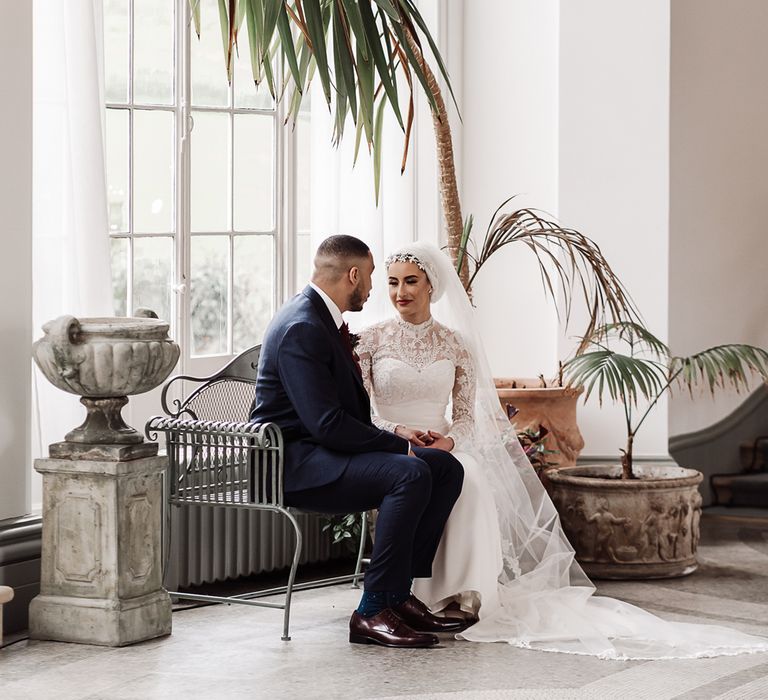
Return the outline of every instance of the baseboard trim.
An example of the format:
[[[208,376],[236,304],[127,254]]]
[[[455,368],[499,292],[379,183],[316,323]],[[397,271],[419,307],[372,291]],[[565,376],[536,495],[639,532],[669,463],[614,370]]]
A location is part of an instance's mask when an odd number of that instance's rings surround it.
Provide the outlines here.
[[[616,454],[608,455],[582,455],[577,458],[577,465],[583,465],[597,463],[620,463],[620,455]],[[674,460],[668,455],[643,455],[641,456],[633,456],[633,462],[639,463],[674,464]]]
[[[38,594],[40,585],[40,569],[42,526],[42,517],[38,515],[30,515],[21,517],[0,521],[0,584],[10,586],[15,590],[14,600],[3,606],[3,623],[4,631],[8,636],[28,628],[28,607],[31,600]]]

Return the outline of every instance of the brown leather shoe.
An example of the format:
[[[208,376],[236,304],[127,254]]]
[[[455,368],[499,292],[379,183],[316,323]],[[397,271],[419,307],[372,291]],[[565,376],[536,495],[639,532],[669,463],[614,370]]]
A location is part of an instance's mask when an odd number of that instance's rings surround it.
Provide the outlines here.
[[[377,644],[389,647],[402,648],[420,648],[431,647],[439,642],[438,638],[432,634],[425,634],[414,631],[391,609],[386,609],[370,617],[364,617],[355,611],[351,616],[349,626],[350,630],[349,639],[350,643],[365,644]]]
[[[431,613],[424,603],[411,594],[405,602],[392,608],[406,624],[418,632],[429,633],[441,632],[450,633],[457,633],[469,626],[465,621],[453,618],[439,617]]]

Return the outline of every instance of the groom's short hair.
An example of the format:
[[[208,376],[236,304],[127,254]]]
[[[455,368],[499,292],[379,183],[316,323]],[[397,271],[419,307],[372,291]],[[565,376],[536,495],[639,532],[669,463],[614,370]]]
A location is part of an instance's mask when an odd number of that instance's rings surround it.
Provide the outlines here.
[[[321,277],[335,281],[345,274],[350,268],[360,261],[368,257],[370,249],[364,242],[354,236],[346,235],[333,235],[322,241],[317,250],[314,261],[314,273],[313,278]]]

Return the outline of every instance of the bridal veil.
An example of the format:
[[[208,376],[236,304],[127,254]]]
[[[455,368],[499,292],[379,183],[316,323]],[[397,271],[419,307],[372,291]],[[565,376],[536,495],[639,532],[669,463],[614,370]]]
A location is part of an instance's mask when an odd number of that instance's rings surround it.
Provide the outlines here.
[[[556,509],[524,453],[500,405],[471,304],[448,257],[434,245],[414,241],[393,253],[401,259],[411,256],[420,262],[434,286],[432,313],[439,322],[459,332],[474,358],[477,381],[474,423],[473,450],[494,495],[503,551],[503,569],[498,579],[498,605],[481,607],[480,621],[460,635],[464,639],[477,642],[505,642],[519,647],[620,659],[687,658],[768,651],[768,640],[718,626],[669,622],[628,603],[595,595],[595,588],[575,559],[574,549],[565,536]]]

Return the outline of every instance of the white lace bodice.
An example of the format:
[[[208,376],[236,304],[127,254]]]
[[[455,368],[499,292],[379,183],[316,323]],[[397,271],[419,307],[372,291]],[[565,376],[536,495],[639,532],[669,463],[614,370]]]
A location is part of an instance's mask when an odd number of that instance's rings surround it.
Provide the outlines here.
[[[458,333],[431,319],[416,325],[397,318],[373,325],[362,332],[356,350],[360,358],[364,382],[372,400],[374,423],[380,428],[394,431],[397,424],[413,428],[432,429],[450,436],[454,440],[457,450],[472,434],[475,396],[475,373],[471,356]]]

